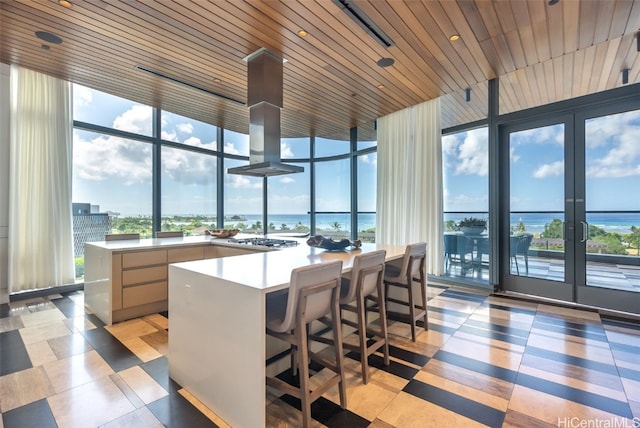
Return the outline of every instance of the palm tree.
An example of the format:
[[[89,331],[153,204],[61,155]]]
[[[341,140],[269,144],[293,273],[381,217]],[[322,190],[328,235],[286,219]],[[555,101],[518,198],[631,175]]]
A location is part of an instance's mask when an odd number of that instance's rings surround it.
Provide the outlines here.
[[[635,241],[636,251],[637,249],[637,255],[640,256],[640,227],[632,226],[631,227],[630,242],[635,243],[632,241]]]
[[[340,231],[341,227],[340,223],[336,221],[334,221],[331,225],[332,228],[336,231]]]

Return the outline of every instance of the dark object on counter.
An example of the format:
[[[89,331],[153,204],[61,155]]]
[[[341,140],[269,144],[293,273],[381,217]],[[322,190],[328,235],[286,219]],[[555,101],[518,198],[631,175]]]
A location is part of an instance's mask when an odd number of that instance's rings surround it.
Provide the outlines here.
[[[205,230],[205,235],[209,235],[213,236],[217,238],[226,238],[235,236],[240,231],[237,229],[215,229],[211,230]]]
[[[326,238],[320,235],[317,235],[312,237],[307,240],[307,244],[312,247],[316,247],[324,249],[331,251],[336,251],[343,250],[350,246],[354,248],[361,248],[361,241],[359,240],[353,241],[353,242],[347,239],[342,239],[339,241],[335,241],[330,238]]]

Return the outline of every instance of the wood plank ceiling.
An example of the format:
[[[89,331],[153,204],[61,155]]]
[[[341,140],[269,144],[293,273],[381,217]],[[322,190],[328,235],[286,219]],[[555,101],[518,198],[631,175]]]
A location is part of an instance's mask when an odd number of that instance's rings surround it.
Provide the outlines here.
[[[442,95],[442,128],[486,118],[487,80],[500,76],[501,114],[621,86],[623,69],[628,69],[629,84],[640,82],[640,60],[636,40],[640,25],[640,0],[561,0],[553,6],[546,0],[499,1],[483,0],[377,0],[373,1],[289,0],[195,0],[191,1],[147,0],[74,0],[71,8],[62,7],[57,0],[0,0],[0,61],[21,66],[128,99],[248,134],[247,81],[247,65],[242,59],[263,46],[285,58],[282,137],[315,135],[328,138],[348,139],[350,127],[361,127],[363,139],[376,139],[372,124],[379,117]],[[353,5],[394,42],[390,47],[383,46],[349,16],[343,4]],[[139,70],[138,66],[243,103],[233,101]],[[35,31],[53,32],[64,41],[55,45],[36,38]],[[396,63],[383,69],[375,63],[382,58],[392,58]],[[471,88],[471,101],[465,101],[465,88]],[[297,33],[300,29],[309,32],[303,39]],[[448,39],[455,33],[461,37],[456,42]]]

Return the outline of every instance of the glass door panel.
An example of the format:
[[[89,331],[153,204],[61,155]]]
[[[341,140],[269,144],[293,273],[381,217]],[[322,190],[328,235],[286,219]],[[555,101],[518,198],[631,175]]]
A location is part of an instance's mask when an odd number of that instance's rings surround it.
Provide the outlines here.
[[[565,281],[565,256],[564,233],[565,216],[564,207],[564,124],[557,124],[549,126],[510,133],[509,139],[510,165],[510,236],[508,249],[510,261],[510,275],[533,277],[555,281]]]
[[[514,126],[503,129],[503,161],[508,164],[508,175],[503,175],[506,181],[505,188],[508,198],[504,202],[503,220],[501,230],[502,257],[501,280],[505,289],[557,299],[572,299],[572,291],[569,285],[572,279],[572,266],[569,262],[568,254],[572,254],[571,239],[572,228],[568,221],[573,209],[566,202],[572,198],[571,192],[572,186],[567,184],[566,171],[572,165],[565,162],[567,149],[565,142],[567,122],[557,123],[542,123],[539,127],[527,128]]]
[[[640,292],[640,198],[636,195],[640,187],[640,110],[626,112],[593,118],[585,120],[585,215],[586,223],[582,224],[585,248],[583,257],[586,268],[586,286],[625,291],[635,293]]]

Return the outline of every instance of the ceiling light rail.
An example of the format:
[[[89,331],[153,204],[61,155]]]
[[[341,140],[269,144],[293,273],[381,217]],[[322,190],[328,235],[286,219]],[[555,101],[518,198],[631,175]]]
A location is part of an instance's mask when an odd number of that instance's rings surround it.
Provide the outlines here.
[[[388,48],[394,45],[393,40],[387,35],[356,5],[352,1],[344,0],[334,0],[332,1],[343,10],[359,25],[378,42],[386,48]]]
[[[247,105],[244,101],[239,100],[204,88],[191,83],[186,82],[157,71],[152,70],[141,66],[136,66],[136,69],[140,70],[161,78],[192,88],[229,101],[242,105]]]

